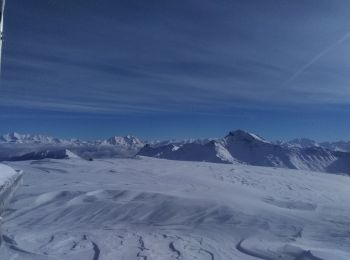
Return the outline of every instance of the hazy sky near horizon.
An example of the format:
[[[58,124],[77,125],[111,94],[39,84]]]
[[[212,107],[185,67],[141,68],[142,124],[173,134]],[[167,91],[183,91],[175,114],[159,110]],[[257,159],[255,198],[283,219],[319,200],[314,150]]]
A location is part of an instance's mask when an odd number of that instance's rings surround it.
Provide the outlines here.
[[[287,139],[299,136],[313,137],[319,140],[350,139],[350,2],[346,0],[177,0],[172,1],[150,0],[78,0],[66,1],[44,0],[12,0],[7,3],[2,79],[0,89],[0,132],[11,131],[45,133],[60,136],[74,136],[89,138],[131,133],[146,138],[176,138],[221,136],[231,129],[243,128],[271,139]]]

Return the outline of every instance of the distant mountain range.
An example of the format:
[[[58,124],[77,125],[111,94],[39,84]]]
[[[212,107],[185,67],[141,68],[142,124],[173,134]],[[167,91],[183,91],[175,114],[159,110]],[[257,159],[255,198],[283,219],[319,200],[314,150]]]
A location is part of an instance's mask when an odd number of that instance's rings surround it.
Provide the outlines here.
[[[29,144],[52,145],[112,145],[126,147],[143,147],[144,144],[137,138],[133,136],[129,135],[124,137],[115,136],[104,140],[82,141],[78,139],[61,139],[43,135],[21,134],[15,132],[7,134],[0,135],[0,145],[5,143],[10,144]]]
[[[239,163],[260,166],[308,170],[336,173],[350,173],[350,142],[328,142],[318,143],[312,140],[304,138],[295,139],[287,142],[271,142],[257,135],[240,130],[230,132],[224,138],[212,139],[193,139],[181,141],[174,140],[162,141],[143,142],[136,137],[130,135],[123,137],[116,136],[102,140],[84,141],[76,139],[60,139],[48,136],[12,133],[0,136],[0,160],[34,160],[48,158],[63,159],[78,156],[86,159],[93,158],[130,157],[137,155],[173,160],[194,161],[199,161],[230,164]]]
[[[64,140],[47,136],[41,135],[21,134],[19,134],[15,132],[7,134],[1,135],[0,136],[0,143],[9,143],[24,144],[28,143],[35,144],[59,144],[64,142]]]
[[[313,147],[322,147],[331,150],[335,151],[350,152],[350,141],[346,141],[328,142],[319,142],[319,143],[311,139],[303,138],[297,138],[299,139],[294,139],[290,141],[286,142],[280,142],[280,144],[285,146],[292,147],[306,148]]]
[[[67,151],[78,156],[86,159],[95,158],[126,157],[133,157],[145,145],[137,138],[130,135],[123,137],[116,136],[103,140],[84,141],[77,139],[61,139],[43,135],[20,134],[16,133],[11,133],[0,136],[0,161],[34,160],[47,158],[56,159],[62,159],[68,157]]]
[[[199,139],[177,140],[154,141],[144,142],[132,135],[128,135],[123,137],[119,136],[115,136],[102,140],[85,141],[77,139],[62,139],[44,135],[22,134],[14,132],[9,134],[0,135],[0,144],[29,144],[52,145],[77,145],[75,146],[84,145],[110,145],[119,146],[127,148],[142,148],[145,144],[149,144],[153,146],[173,145],[194,144],[204,144],[220,139]],[[324,142],[317,142],[311,139],[305,138],[299,138],[288,141],[276,141],[270,143],[286,147],[306,148],[315,147],[321,147],[335,151],[350,152],[350,141]],[[249,135],[253,136],[257,139],[264,140],[264,139],[255,134],[249,133]],[[248,133],[242,130],[237,130],[237,132]]]

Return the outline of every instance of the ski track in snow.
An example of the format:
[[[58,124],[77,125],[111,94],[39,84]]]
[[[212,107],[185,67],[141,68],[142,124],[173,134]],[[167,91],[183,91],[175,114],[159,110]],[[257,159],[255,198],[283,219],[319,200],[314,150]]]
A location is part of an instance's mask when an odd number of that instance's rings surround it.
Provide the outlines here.
[[[170,161],[144,157],[140,159],[118,159],[87,161],[81,159],[57,160],[47,160],[39,162],[22,162],[10,163],[13,168],[24,170],[23,181],[4,216],[2,228],[2,243],[0,249],[0,259],[64,259],[73,260],[136,259],[140,260],[167,259],[190,260],[194,259],[207,260],[231,259],[236,260],[319,260],[350,259],[350,207],[348,201],[350,177],[315,172],[236,165],[229,165],[193,162]]]

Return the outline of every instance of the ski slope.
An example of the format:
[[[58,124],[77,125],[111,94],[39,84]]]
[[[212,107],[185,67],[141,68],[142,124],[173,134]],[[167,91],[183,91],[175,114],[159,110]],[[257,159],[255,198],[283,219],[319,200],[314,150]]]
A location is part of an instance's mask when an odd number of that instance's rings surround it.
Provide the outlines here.
[[[0,248],[0,259],[64,259],[73,260],[136,259],[141,260],[189,259],[280,260],[315,260],[322,259],[350,260],[350,206],[348,199],[350,192],[350,177],[307,171],[248,166],[244,165],[173,161],[143,157],[138,159],[115,159],[87,161],[79,159],[12,162],[11,167],[24,170],[24,183],[17,192],[10,207],[4,216],[2,232],[4,242]]]

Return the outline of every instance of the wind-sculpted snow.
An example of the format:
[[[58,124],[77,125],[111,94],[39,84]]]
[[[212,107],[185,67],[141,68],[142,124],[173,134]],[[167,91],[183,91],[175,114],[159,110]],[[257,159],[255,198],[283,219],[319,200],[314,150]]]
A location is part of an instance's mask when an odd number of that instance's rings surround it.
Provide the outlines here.
[[[250,260],[255,259],[288,260],[305,259],[341,260],[350,259],[350,207],[348,201],[350,177],[306,171],[258,167],[236,164],[219,164],[196,162],[172,161],[142,157],[138,159],[118,159],[86,161],[81,159],[16,162],[11,163],[13,167],[23,169],[26,173],[23,186],[17,192],[10,207],[4,216],[3,233],[3,243],[0,249],[0,259],[92,259],[108,260],[121,259],[215,259]]]

